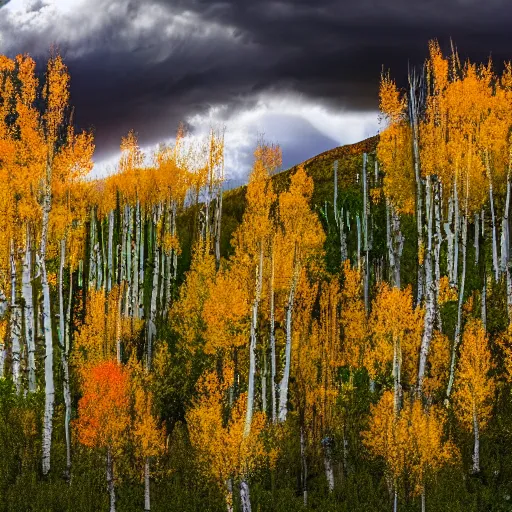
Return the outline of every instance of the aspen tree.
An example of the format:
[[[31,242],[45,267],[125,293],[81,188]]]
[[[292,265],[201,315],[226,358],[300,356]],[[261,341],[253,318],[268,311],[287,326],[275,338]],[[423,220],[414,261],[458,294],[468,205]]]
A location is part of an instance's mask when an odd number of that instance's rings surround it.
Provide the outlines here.
[[[479,320],[470,319],[464,330],[459,361],[457,369],[457,383],[454,394],[455,412],[460,422],[469,430],[473,430],[474,440],[474,446],[472,471],[476,473],[480,472],[480,433],[490,419],[492,408],[492,402],[495,392],[495,380],[489,373],[493,367],[487,336]]]

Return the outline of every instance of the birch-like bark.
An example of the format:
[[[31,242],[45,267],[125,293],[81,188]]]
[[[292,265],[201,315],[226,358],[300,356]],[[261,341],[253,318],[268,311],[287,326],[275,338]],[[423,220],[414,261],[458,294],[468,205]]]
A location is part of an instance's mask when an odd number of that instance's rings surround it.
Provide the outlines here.
[[[30,394],[36,392],[36,374],[35,351],[35,336],[33,291],[32,282],[32,244],[29,225],[27,223],[26,234],[26,246],[23,264],[22,281],[22,296],[24,303],[24,314],[25,336],[27,351],[28,390]]]
[[[144,512],[150,512],[151,508],[150,503],[150,458],[146,457],[144,468]]]
[[[442,223],[442,211],[441,207],[442,201],[442,184],[437,180],[434,193],[434,210],[435,224],[434,247],[434,264],[435,286],[435,305],[437,328],[442,333],[442,322],[441,313],[439,305],[440,285],[441,273],[440,268],[442,237],[441,227]]]
[[[363,180],[363,214],[362,218],[363,240],[363,250],[365,254],[364,283],[364,295],[365,311],[368,312],[369,308],[369,254],[368,231],[368,219],[369,209],[368,194],[367,171],[367,154],[364,152],[363,157],[362,182]]]
[[[250,493],[249,486],[246,480],[244,479],[243,479],[240,484],[240,494],[242,509],[243,512],[251,512],[251,508]]]
[[[479,240],[480,236],[479,231],[480,226],[479,213],[475,213],[474,218],[474,238],[475,260],[475,266],[477,266],[479,262],[479,257],[480,249]]]
[[[473,465],[472,469],[473,473],[480,473],[480,440],[479,425],[478,418],[475,405],[473,405],[473,420],[474,442],[474,450],[472,460],[473,458]]]
[[[139,304],[139,265],[140,243],[141,238],[140,233],[140,203],[137,197],[135,212],[135,242],[133,262],[132,283],[133,281],[132,290],[132,296],[131,300],[132,304],[132,311],[133,317],[137,319],[140,317]]]
[[[412,134],[415,178],[416,190],[416,217],[418,244],[418,255],[423,249],[424,242],[423,237],[423,217],[422,194],[422,184],[420,166],[419,133],[418,113],[419,107],[417,94],[421,92],[421,79],[413,70],[408,73],[409,89],[409,116],[412,130]],[[418,261],[417,282],[418,286],[417,291],[417,304],[420,303],[425,292],[424,287],[424,273],[423,264]]]
[[[493,266],[495,281],[499,281],[500,269],[498,259],[497,238],[495,213],[493,191],[493,186],[491,173],[490,168],[488,152],[486,149],[485,155],[485,159],[487,175],[489,183],[489,198],[491,214],[492,247],[492,256]]]
[[[391,207],[388,200],[386,198],[386,243],[388,251],[388,256],[390,272],[390,277],[389,275],[390,282],[393,278],[394,274],[395,260],[392,240],[391,225]]]
[[[115,279],[114,275],[113,256],[113,244],[114,222],[114,212],[113,210],[109,212],[108,223],[108,238],[107,261],[107,292],[110,292],[112,288],[112,285]]]
[[[295,294],[296,283],[298,278],[298,264],[295,263],[294,275],[293,275],[289,293],[288,302],[286,309],[285,321],[286,325],[286,337],[285,360],[285,365],[282,379],[279,386],[279,413],[278,418],[279,422],[283,422],[286,420],[288,409],[288,387],[290,374],[291,362],[292,329],[292,323],[293,309]]]
[[[333,164],[334,195],[333,200],[333,204],[335,223],[339,233],[340,249],[340,255],[342,264],[348,257],[347,244],[345,231],[344,226],[345,222],[344,217],[344,208],[338,208],[338,159]]]
[[[177,238],[177,203],[174,199],[172,202],[172,229],[171,233],[174,238]],[[172,255],[172,278],[174,285],[177,279],[178,259],[178,251],[173,248]]]
[[[509,221],[510,197],[511,190],[510,175],[510,171],[507,177],[507,186],[506,199],[504,213],[502,220],[501,247],[501,261],[502,271],[506,276],[507,304],[507,308],[509,320],[509,324],[512,320],[512,283],[509,265],[510,261],[510,250]]]
[[[401,364],[402,360],[401,343],[399,338],[393,335],[393,370],[394,392],[394,413],[396,418],[401,408]]]
[[[71,398],[69,378],[69,367],[68,363],[69,345],[69,328],[67,327],[70,316],[66,317],[64,309],[64,298],[63,294],[64,278],[64,270],[66,251],[66,239],[62,238],[60,246],[59,283],[59,343],[61,351],[61,359],[63,371],[63,390],[65,405],[65,419],[64,426],[65,430],[66,452],[66,477],[69,481],[71,474],[71,444],[70,429],[71,407]],[[70,296],[71,298],[72,275],[70,270]]]
[[[448,276],[451,287],[455,286],[456,282],[456,278],[453,273],[454,265],[454,234],[451,228],[452,221],[454,217],[454,212],[453,199],[451,196],[448,200],[448,209],[447,220],[444,224],[444,229],[446,234],[447,246],[447,264]]]
[[[17,270],[15,249],[13,240],[11,240],[10,256],[11,278],[11,305],[10,326],[12,361],[12,378],[16,388],[16,392],[19,394],[21,390],[21,374],[20,370],[21,366],[21,348],[20,344],[21,332],[21,313],[19,303],[17,299]]]
[[[141,211],[140,229],[139,246],[139,295],[138,299],[139,311],[139,318],[144,318],[144,290],[145,268],[145,255],[144,251],[145,229],[145,212]]]
[[[462,274],[460,279],[458,303],[457,321],[455,331],[454,342],[452,348],[449,380],[447,388],[447,397],[449,400],[453,386],[455,373],[457,349],[461,339],[462,319],[462,309],[465,285],[466,267],[467,225],[467,198],[466,201],[466,210],[464,215],[462,233],[462,241],[463,261]]]
[[[324,453],[324,468],[329,492],[332,493],[334,489],[334,473],[332,459],[332,445],[333,441],[331,437],[327,436],[322,440],[323,451]]]
[[[426,298],[425,305],[424,326],[420,350],[417,386],[417,392],[421,395],[423,382],[426,369],[428,354],[432,337],[435,318],[435,285],[433,279],[432,256],[433,228],[433,214],[434,207],[433,200],[432,179],[430,175],[426,177],[426,205],[427,237],[424,260],[425,281],[425,296]]]
[[[107,450],[107,454],[106,473],[108,494],[109,494],[110,505],[109,512],[116,512],[116,498],[114,477],[113,460],[110,447]]]
[[[96,216],[95,209],[94,205],[91,209],[90,219],[89,238],[89,252],[88,256],[89,260],[89,266],[88,285],[89,289],[96,288],[96,257],[95,253],[96,245]]]
[[[274,250],[272,245],[271,252],[271,266],[270,289],[270,339],[271,361],[271,396],[272,418],[272,422],[276,424],[277,418],[277,404],[276,381],[276,356],[275,333],[275,300],[274,277],[275,270],[274,259]]]
[[[152,240],[153,258],[153,275],[149,319],[147,331],[147,367],[149,371],[151,368],[153,343],[156,336],[156,326],[157,304],[159,273],[159,253],[157,228],[160,217],[159,207],[155,205],[153,212],[153,219],[154,227],[153,231],[154,235]]]
[[[267,354],[265,350],[263,353],[263,370],[261,373],[261,384],[262,406],[262,411],[267,415],[267,381],[268,375],[267,358]]]
[[[65,424],[66,435],[67,463],[69,478],[71,481],[71,440],[70,425],[72,408],[72,404],[70,388],[69,365],[69,356],[71,345],[71,337],[70,333],[71,317],[73,297],[73,268],[70,266],[69,290],[65,328],[65,335],[64,339],[65,347],[65,353],[64,378]]]
[[[252,420],[254,403],[254,390],[256,366],[256,355],[257,333],[258,316],[259,304],[261,296],[263,269],[263,243],[261,240],[260,245],[260,254],[256,277],[255,296],[252,307],[252,311],[250,331],[250,343],[249,366],[248,386],[247,405],[244,432],[244,437],[248,436],[250,432]]]
[[[459,200],[458,193],[457,180],[455,180],[454,187],[454,244],[453,267],[453,286],[457,286],[458,278],[459,246],[460,219]]]
[[[132,226],[133,222],[131,205],[126,205],[126,276],[125,297],[124,301],[125,307],[125,317],[127,318],[132,315],[131,304],[132,293],[131,291],[132,283]]]
[[[55,396],[55,392],[53,370],[53,343],[51,314],[50,291],[46,266],[46,258],[47,242],[49,223],[49,217],[51,209],[51,193],[52,171],[49,161],[47,167],[47,173],[43,200],[42,217],[42,229],[39,258],[39,262],[41,277],[41,281],[43,296],[43,326],[45,345],[45,406],[43,426],[42,453],[42,469],[43,475],[47,475],[51,467],[51,445],[53,426],[53,417]]]
[[[96,263],[96,289],[99,290],[103,287],[103,272],[102,249],[102,222],[98,219],[96,220],[97,226],[97,233],[95,249]]]

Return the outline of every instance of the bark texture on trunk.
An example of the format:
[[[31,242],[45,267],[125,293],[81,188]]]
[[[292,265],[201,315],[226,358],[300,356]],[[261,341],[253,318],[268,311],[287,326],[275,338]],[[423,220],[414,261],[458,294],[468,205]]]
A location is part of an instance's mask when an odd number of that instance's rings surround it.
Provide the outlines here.
[[[110,448],[108,448],[107,451],[106,476],[107,482],[107,486],[109,497],[110,505],[109,512],[116,512],[116,498],[114,477],[113,460]]]

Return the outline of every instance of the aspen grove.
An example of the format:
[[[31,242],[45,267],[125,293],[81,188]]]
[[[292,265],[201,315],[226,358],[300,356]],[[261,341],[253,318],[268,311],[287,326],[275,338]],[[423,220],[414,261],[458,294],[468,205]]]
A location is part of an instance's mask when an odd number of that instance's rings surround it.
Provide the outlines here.
[[[211,127],[206,138],[191,137],[181,124],[174,140],[145,155],[133,130],[122,138],[116,171],[92,180],[94,137],[76,128],[70,98],[70,74],[60,55],[51,56],[41,74],[28,54],[0,60],[0,511],[290,511],[503,511],[512,509],[512,282],[509,217],[512,173],[512,64],[462,62],[454,47],[447,57],[433,40],[423,67],[409,70],[407,86],[401,90],[389,72],[382,72],[380,84],[381,134],[357,144],[336,148],[283,172],[280,145],[258,140],[247,186],[225,191],[224,128]]]

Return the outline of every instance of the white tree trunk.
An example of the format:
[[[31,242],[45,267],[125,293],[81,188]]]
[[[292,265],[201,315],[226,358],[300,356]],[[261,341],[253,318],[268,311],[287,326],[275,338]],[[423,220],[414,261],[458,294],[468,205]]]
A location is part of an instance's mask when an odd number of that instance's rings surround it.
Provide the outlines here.
[[[290,374],[291,362],[292,329],[292,322],[293,308],[298,269],[299,268],[294,269],[294,274],[290,288],[285,318],[286,324],[286,337],[285,360],[285,365],[282,379],[279,386],[279,409],[278,418],[279,422],[283,422],[286,420],[288,409],[288,387]]]
[[[51,467],[50,459],[51,455],[51,445],[53,426],[53,418],[55,394],[53,371],[53,345],[50,292],[46,267],[46,253],[49,222],[49,218],[51,207],[51,167],[48,165],[44,199],[42,221],[42,230],[39,260],[43,298],[43,306],[42,310],[43,318],[43,328],[45,344],[45,406],[43,428],[42,451],[42,467],[43,475],[47,475]]]
[[[401,343],[398,337],[394,336],[393,341],[393,370],[394,392],[394,413],[397,417],[401,407],[401,361],[402,357],[401,348]]]
[[[242,509],[243,512],[251,512],[250,490],[247,482],[244,478],[240,484],[240,493]]]
[[[145,255],[144,251],[145,229],[145,214],[142,210],[140,213],[140,226],[139,249],[139,296],[138,300],[139,310],[139,318],[144,318],[144,289],[145,267]]]
[[[66,248],[66,238],[61,239],[61,249],[59,271],[59,342],[61,350],[61,357],[63,372],[63,390],[65,405],[65,419],[64,423],[66,447],[66,478],[69,482],[71,475],[71,435],[70,430],[71,408],[71,397],[69,377],[69,367],[68,363],[69,347],[69,316],[71,307],[72,287],[72,272],[70,269],[70,283],[68,311],[66,316],[64,309],[63,284],[64,280],[64,271]]]
[[[159,255],[158,238],[157,227],[159,220],[159,214],[158,207],[155,205],[153,212],[153,223],[154,227],[153,231],[154,235],[152,240],[153,244],[153,275],[149,319],[147,331],[147,367],[149,371],[151,369],[152,353],[154,339],[156,335],[156,326],[157,304],[158,293],[159,273],[159,264],[160,260]]]
[[[449,398],[451,393],[454,381],[456,363],[457,349],[461,339],[462,319],[462,309],[465,285],[466,267],[467,225],[467,213],[465,213],[463,221],[462,237],[463,263],[462,274],[460,279],[458,303],[457,321],[455,329],[455,334],[452,349],[450,368],[449,380],[447,388],[447,398]]]
[[[265,350],[262,357],[263,359],[263,370],[261,373],[261,384],[262,406],[262,411],[267,415],[267,380],[268,376],[267,359],[267,354]]]
[[[275,333],[275,301],[274,278],[274,250],[272,245],[271,264],[270,293],[270,338],[271,360],[271,396],[272,418],[272,422],[276,424],[277,418],[277,405],[276,382],[276,356]]]
[[[458,194],[457,181],[455,181],[454,188],[454,244],[453,267],[453,286],[456,286],[458,279],[458,272],[459,250],[459,243],[460,221],[459,199]]]
[[[17,299],[17,272],[15,248],[13,239],[11,242],[10,256],[11,276],[11,305],[10,328],[11,340],[12,362],[12,373],[13,381],[15,385],[17,394],[21,392],[21,374],[20,370],[21,366],[21,348],[20,344],[21,332],[21,313],[19,303]]]
[[[424,243],[423,236],[423,212],[422,183],[420,165],[420,154],[418,112],[419,108],[417,95],[419,91],[420,83],[420,78],[413,69],[408,73],[409,90],[409,115],[412,131],[413,150],[416,192],[416,215],[418,255],[423,248]],[[419,305],[425,293],[428,293],[424,289],[424,271],[423,264],[418,261],[417,282],[417,303]]]
[[[451,196],[448,201],[448,209],[447,222],[444,223],[444,229],[446,234],[447,244],[447,268],[449,281],[451,286],[455,286],[456,282],[456,278],[453,273],[454,265],[454,234],[451,228],[452,220],[454,216],[453,199]]]
[[[150,505],[150,458],[146,457],[145,461],[144,470],[144,511],[149,512],[151,508]]]
[[[364,296],[365,310],[368,314],[369,308],[369,261],[368,222],[369,209],[367,175],[367,154],[363,152],[363,168],[362,172],[363,190],[363,212],[362,219],[363,241],[363,250],[365,254],[364,283]]]
[[[492,244],[492,257],[494,273],[495,280],[498,281],[500,273],[500,269],[498,259],[497,237],[496,226],[496,222],[494,204],[493,189],[492,178],[490,170],[488,153],[486,150],[486,166],[487,174],[489,182],[489,196],[491,215]]]
[[[261,296],[263,269],[263,243],[261,240],[260,245],[260,257],[256,277],[255,296],[252,307],[252,311],[250,333],[250,342],[248,388],[247,402],[246,417],[244,431],[244,437],[248,436],[250,432],[252,420],[254,403],[254,395],[256,364],[256,355],[257,333],[258,316],[259,304]]]
[[[109,212],[108,225],[108,239],[107,262],[107,286],[106,288],[108,293],[112,289],[112,285],[115,279],[113,269],[114,269],[113,262],[113,244],[114,222],[114,212],[113,210]]]
[[[132,292],[132,297],[131,301],[132,305],[132,311],[133,317],[137,319],[140,317],[139,304],[139,261],[141,233],[140,232],[140,203],[137,198],[135,213],[135,242],[133,262],[132,283],[133,281]]]
[[[474,238],[475,260],[475,266],[478,265],[479,261],[479,252],[480,254],[479,240],[480,236],[479,231],[480,226],[479,213],[475,213],[474,219],[474,226],[475,230],[474,234]]]
[[[108,494],[109,494],[110,505],[109,512],[116,512],[116,500],[115,485],[114,476],[113,461],[110,446],[107,450],[107,456],[106,473]]]
[[[26,244],[22,276],[22,297],[24,301],[24,313],[25,335],[27,348],[28,378],[28,389],[31,394],[36,391],[36,381],[35,346],[35,336],[33,295],[32,278],[32,242],[30,236],[30,230],[27,224],[26,237]]]
[[[476,410],[476,406],[474,404],[473,409],[473,420],[474,442],[473,465],[472,469],[473,473],[480,473],[480,442],[479,425],[478,418]]]
[[[433,211],[434,209],[432,189],[432,180],[431,176],[427,176],[426,181],[426,200],[427,240],[425,250],[424,264],[425,276],[425,293],[426,301],[425,305],[424,326],[420,350],[419,364],[417,386],[417,392],[421,394],[424,376],[425,374],[429,349],[432,338],[435,318],[435,285],[433,279],[432,256],[433,224]]]
[[[441,249],[442,241],[443,241],[441,229],[442,219],[442,211],[441,207],[442,197],[442,187],[439,181],[436,184],[434,195],[434,209],[435,225],[434,248],[434,264],[435,286],[435,306],[437,326],[438,330],[442,332],[442,322],[441,313],[439,305],[440,285],[441,273],[440,269]]]
[[[324,466],[327,483],[329,492],[332,493],[334,489],[334,475],[332,459],[332,443],[333,441],[331,437],[327,436],[322,440],[322,444],[324,453]]]

